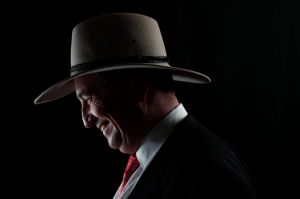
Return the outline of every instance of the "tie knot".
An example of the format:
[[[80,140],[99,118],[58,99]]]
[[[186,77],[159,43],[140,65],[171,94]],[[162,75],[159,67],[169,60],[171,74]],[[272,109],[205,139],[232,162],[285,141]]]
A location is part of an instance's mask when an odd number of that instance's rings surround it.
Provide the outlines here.
[[[127,182],[131,176],[134,172],[139,166],[140,165],[136,157],[136,155],[130,155],[130,156],[127,163],[125,171],[123,177],[123,181]]]
[[[130,156],[127,163],[123,176],[123,180],[121,188],[121,191],[119,192],[122,192],[127,182],[130,178],[131,176],[134,172],[139,166],[140,164],[137,159],[136,155],[134,154],[135,155],[130,155]]]

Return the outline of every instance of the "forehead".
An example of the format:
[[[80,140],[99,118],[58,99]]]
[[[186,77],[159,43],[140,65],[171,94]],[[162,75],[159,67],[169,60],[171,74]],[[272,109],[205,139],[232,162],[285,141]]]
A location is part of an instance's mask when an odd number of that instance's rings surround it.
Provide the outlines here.
[[[85,75],[78,77],[74,79],[74,82],[83,82],[87,81],[96,80],[96,74],[88,74],[86,75]]]
[[[95,84],[97,81],[96,75],[94,74],[90,74],[88,75],[82,76],[75,79],[74,80],[74,84],[76,90],[76,88],[89,87],[91,85],[95,85]]]
[[[103,81],[101,81],[101,78],[94,74],[90,74],[88,75],[82,76],[75,79],[74,80],[74,85],[76,93],[79,96],[83,94],[83,95],[87,95],[90,94],[96,90],[99,90],[99,88],[104,89],[103,86]]]
[[[94,73],[96,74],[91,74],[79,77],[75,79],[74,80],[74,84],[77,96],[78,94],[82,94],[87,95],[97,92],[101,92],[102,93],[106,91],[106,90],[110,90],[110,92],[113,88],[115,90],[120,89],[124,89],[130,80],[130,77],[126,75],[121,75],[117,73]]]

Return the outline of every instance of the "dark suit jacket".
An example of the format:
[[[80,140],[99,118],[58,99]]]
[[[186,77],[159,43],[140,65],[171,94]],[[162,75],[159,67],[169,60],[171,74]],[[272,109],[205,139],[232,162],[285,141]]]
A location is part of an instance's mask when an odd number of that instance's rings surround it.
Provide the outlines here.
[[[189,115],[177,126],[175,131],[169,136],[165,143],[147,168],[128,199],[173,199],[177,198],[188,199],[218,199],[222,198],[229,199],[254,199],[255,195],[251,180],[246,169],[234,151],[223,141],[204,127],[191,116]]]

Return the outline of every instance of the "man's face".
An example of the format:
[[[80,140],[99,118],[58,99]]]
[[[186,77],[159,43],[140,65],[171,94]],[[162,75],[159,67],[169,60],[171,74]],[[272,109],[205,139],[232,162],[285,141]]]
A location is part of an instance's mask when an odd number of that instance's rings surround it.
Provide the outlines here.
[[[139,101],[133,86],[132,81],[124,79],[122,80],[110,81],[111,77],[108,79],[95,74],[91,74],[75,79],[74,84],[77,97],[81,104],[81,112],[84,125],[88,128],[95,126],[102,131],[107,140],[110,147],[114,149],[118,149],[122,152],[127,153],[134,153],[144,136],[143,121],[143,115],[139,107]]]

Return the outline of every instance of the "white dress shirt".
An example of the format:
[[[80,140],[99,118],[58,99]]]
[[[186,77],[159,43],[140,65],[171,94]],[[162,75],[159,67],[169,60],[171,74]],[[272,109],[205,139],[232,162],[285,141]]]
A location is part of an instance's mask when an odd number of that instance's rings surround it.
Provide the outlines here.
[[[173,131],[177,124],[181,121],[187,116],[187,112],[181,103],[173,110],[169,113],[155,126],[151,130],[145,137],[142,143],[138,149],[136,153],[137,158],[140,164],[139,168],[134,172],[128,181],[124,188],[122,193],[120,194],[120,186],[112,199],[127,199],[145,170],[159,150],[167,138]]]

